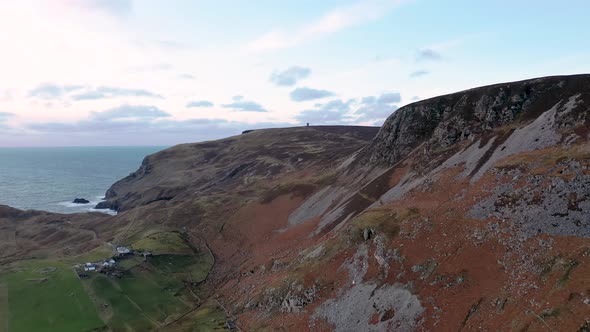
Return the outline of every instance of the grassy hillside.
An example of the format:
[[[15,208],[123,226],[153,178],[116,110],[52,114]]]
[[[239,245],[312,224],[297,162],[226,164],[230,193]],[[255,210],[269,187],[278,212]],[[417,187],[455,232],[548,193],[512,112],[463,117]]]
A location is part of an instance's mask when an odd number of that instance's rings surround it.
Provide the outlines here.
[[[57,261],[29,261],[12,265],[0,274],[0,283],[5,287],[0,287],[0,314],[3,314],[3,324],[7,326],[7,331],[15,332],[46,331],[59,331],[70,332],[87,331],[104,327],[105,325],[98,315],[94,306],[71,267]]]

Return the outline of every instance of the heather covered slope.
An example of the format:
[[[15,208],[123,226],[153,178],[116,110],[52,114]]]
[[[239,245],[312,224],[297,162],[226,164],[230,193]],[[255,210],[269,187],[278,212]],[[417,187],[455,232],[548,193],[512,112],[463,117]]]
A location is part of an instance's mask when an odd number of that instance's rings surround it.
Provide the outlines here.
[[[232,321],[243,330],[351,331],[506,330],[524,331],[551,330],[583,331],[589,328],[590,290],[587,282],[590,271],[590,74],[544,78],[482,87],[413,103],[394,112],[380,129],[361,127],[319,127],[260,130],[218,141],[181,145],[147,157],[138,171],[113,185],[107,194],[109,206],[121,212],[115,217],[88,216],[83,227],[73,220],[72,226],[92,231],[100,241],[175,251],[178,245],[185,246],[182,255],[212,255],[202,282],[185,285],[199,298],[192,303],[197,309],[164,321],[160,330],[192,330],[207,322]],[[9,209],[0,222],[12,226],[17,215],[27,213]],[[54,215],[44,214],[33,221],[48,222]]]
[[[378,128],[374,127],[332,126],[313,126],[297,128],[256,130],[240,135],[216,141],[178,145],[145,158],[140,169],[114,184],[106,193],[107,201],[102,206],[121,211],[160,200],[170,200],[181,201],[197,192],[205,194],[232,189],[241,183],[245,184],[267,178],[271,179],[287,173],[337,163],[340,158],[351,154],[362,147],[375,136]]]
[[[298,247],[281,248],[282,255],[273,255],[266,265],[253,262],[244,270],[240,282],[229,281],[228,295],[243,314],[243,320],[256,327],[273,329],[278,327],[345,330],[398,329],[402,330],[465,329],[539,330],[545,328],[575,330],[587,326],[590,294],[584,281],[589,271],[588,261],[590,206],[590,147],[588,143],[590,111],[590,75],[552,77],[474,89],[409,105],[393,113],[370,145],[344,164],[335,181],[316,191],[285,218],[288,230],[277,237],[298,236],[304,240]],[[245,296],[236,296],[234,287],[244,289]],[[259,214],[274,208],[268,205],[259,208]]]

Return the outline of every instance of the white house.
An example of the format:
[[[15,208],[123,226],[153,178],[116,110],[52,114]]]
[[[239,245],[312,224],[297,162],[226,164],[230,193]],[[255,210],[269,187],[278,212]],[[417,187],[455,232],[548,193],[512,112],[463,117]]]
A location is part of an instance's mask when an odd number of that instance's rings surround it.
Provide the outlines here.
[[[116,247],[118,248],[116,249],[119,254],[128,254],[130,253],[130,249],[126,248],[128,247],[118,246],[120,247]]]
[[[115,260],[111,258],[111,259],[104,261],[102,265],[105,267],[109,267],[114,265],[116,262]]]

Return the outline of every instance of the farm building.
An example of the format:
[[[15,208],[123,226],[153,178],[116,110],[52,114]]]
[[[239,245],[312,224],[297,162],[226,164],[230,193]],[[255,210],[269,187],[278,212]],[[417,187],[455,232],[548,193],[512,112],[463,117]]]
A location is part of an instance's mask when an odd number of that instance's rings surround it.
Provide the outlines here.
[[[103,267],[110,267],[114,266],[116,262],[115,260],[111,258],[112,259],[106,260],[102,263]]]
[[[116,248],[118,254],[127,255],[125,254],[130,254],[131,252],[132,251],[128,248],[123,246],[119,246],[118,248],[117,246],[117,250]]]
[[[84,271],[88,272],[91,271],[96,271],[97,268],[96,265],[95,265],[91,263],[87,263],[84,267]]]

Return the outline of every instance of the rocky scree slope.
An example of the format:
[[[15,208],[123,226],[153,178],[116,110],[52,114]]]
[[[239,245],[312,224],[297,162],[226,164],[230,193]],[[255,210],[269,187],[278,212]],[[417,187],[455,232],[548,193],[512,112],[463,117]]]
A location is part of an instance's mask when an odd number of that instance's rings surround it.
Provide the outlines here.
[[[281,250],[265,264],[246,262],[239,283],[229,282],[227,296],[246,326],[319,330],[471,330],[476,328],[494,330],[586,330],[589,324],[590,290],[584,281],[590,270],[590,144],[590,75],[575,75],[543,78],[477,88],[408,105],[392,114],[369,145],[340,164],[335,179],[314,191],[286,217],[286,232],[303,239],[300,246]],[[235,288],[243,290],[242,296],[235,293]]]
[[[590,292],[586,279],[590,271],[589,208],[590,194],[590,74],[541,78],[477,88],[410,104],[392,114],[374,138],[376,129],[360,127],[321,127],[260,130],[218,141],[177,146],[146,158],[139,170],[110,187],[106,205],[121,213],[89,225],[100,240],[121,243],[132,242],[154,229],[181,230],[195,247],[210,249],[216,261],[206,281],[195,289],[201,298],[219,301],[241,329],[256,330],[416,331],[441,330],[584,330],[589,328]],[[180,322],[169,329],[185,326]]]

